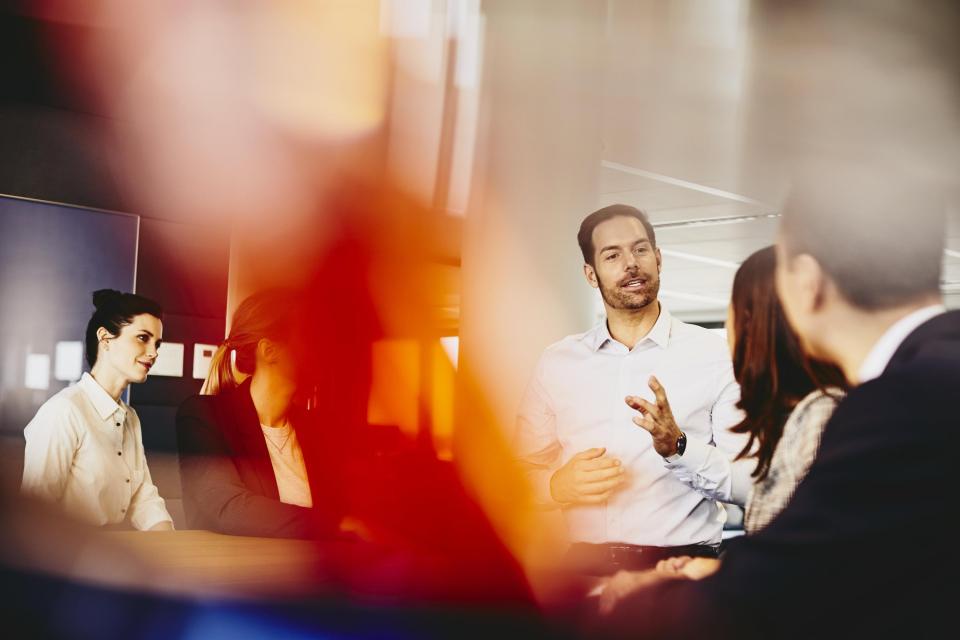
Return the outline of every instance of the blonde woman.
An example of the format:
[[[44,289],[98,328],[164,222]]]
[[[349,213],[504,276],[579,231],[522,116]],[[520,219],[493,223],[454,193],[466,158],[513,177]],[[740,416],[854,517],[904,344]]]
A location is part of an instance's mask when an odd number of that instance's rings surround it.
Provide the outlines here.
[[[178,411],[177,426],[184,505],[189,526],[235,535],[279,537],[308,537],[336,532],[342,513],[340,459],[343,453],[332,428],[297,401],[301,384],[297,323],[302,317],[294,291],[270,290],[254,294],[242,302],[232,317],[230,333],[215,353],[201,395],[186,400]]]

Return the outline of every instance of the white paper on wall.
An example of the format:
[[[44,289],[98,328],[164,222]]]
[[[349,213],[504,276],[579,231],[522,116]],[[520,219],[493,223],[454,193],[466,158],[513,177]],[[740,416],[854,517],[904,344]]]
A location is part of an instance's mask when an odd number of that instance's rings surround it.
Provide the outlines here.
[[[194,345],[193,372],[194,379],[205,379],[208,373],[212,358],[218,347],[214,345],[198,343]]]
[[[184,345],[180,343],[163,342],[158,350],[158,356],[153,366],[150,371],[150,375],[158,376],[179,377],[183,376]]]
[[[25,383],[25,387],[29,389],[41,390],[45,390],[49,389],[50,372],[50,356],[47,354],[28,354],[26,358]]]
[[[54,368],[54,379],[61,381],[76,381],[80,379],[82,372],[84,355],[83,348],[83,343],[79,341],[62,341],[56,343],[55,349]]]

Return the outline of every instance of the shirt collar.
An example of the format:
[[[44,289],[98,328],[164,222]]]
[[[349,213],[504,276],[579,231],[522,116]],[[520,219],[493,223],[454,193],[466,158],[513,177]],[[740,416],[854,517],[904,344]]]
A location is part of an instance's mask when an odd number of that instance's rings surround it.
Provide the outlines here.
[[[905,316],[893,324],[874,345],[860,366],[858,377],[858,384],[862,384],[880,376],[899,347],[908,336],[917,328],[928,320],[946,311],[942,304],[926,306]]]
[[[124,411],[123,405],[115,401],[100,385],[90,374],[85,372],[82,376],[78,384],[90,400],[100,417],[105,420],[113,415],[118,411]]]
[[[661,348],[668,347],[672,324],[672,318],[666,307],[660,302],[660,313],[654,325],[645,337],[640,340],[638,344],[648,339]],[[606,318],[605,318],[587,334],[587,342],[593,351],[597,351],[608,342],[615,341],[610,334]]]

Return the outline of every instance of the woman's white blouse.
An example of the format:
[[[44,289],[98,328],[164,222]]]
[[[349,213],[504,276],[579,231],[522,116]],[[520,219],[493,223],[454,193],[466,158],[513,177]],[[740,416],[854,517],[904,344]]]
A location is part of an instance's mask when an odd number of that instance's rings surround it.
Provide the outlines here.
[[[117,403],[87,372],[79,382],[61,391],[44,403],[24,431],[26,443],[21,492],[61,506],[69,515],[94,525],[116,524],[128,520],[137,530],[146,530],[161,522],[172,520],[150,476],[142,443],[141,426],[136,412],[124,402]]]

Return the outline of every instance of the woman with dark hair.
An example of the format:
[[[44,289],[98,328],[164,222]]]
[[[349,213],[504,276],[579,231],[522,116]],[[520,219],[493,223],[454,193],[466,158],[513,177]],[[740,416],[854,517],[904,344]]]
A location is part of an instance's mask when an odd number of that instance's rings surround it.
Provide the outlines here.
[[[735,276],[726,327],[733,360],[734,375],[742,391],[738,406],[746,415],[731,431],[749,434],[749,439],[737,459],[755,458],[757,463],[752,475],[754,482],[745,506],[744,527],[748,536],[765,527],[784,509],[815,458],[823,429],[849,385],[838,367],[805,357],[798,338],[790,328],[776,294],[774,279],[776,258],[773,246],[756,251],[740,267]],[[721,560],[683,556],[660,561],[655,571],[663,577],[699,579],[716,572]],[[653,578],[648,572],[620,572],[606,584],[601,600],[603,608],[610,608],[619,599]]]
[[[746,505],[744,525],[746,533],[754,533],[767,525],[785,507],[816,455],[822,430],[848,385],[840,369],[835,366],[805,357],[797,337],[788,325],[774,288],[775,248],[768,247],[753,254],[743,263],[735,276],[727,323],[735,376],[741,388],[741,398],[738,405],[746,415],[731,431],[749,434],[749,440],[739,458],[756,458],[757,464],[752,474],[755,481]]]
[[[286,290],[267,290],[252,295],[243,301],[233,315],[229,334],[215,353],[201,395],[186,400],[178,411],[177,426],[184,505],[189,526],[235,535],[278,537],[304,537],[337,531],[342,514],[337,458],[344,455],[331,430],[320,426],[314,412],[307,411],[300,397],[304,384],[300,374],[300,334],[295,324],[299,319],[297,294]]]
[[[151,478],[143,448],[140,423],[136,411],[120,399],[128,384],[144,382],[155,360],[162,337],[162,310],[156,302],[138,295],[109,290],[97,290],[93,295],[95,310],[88,323],[85,336],[86,359],[91,368],[77,383],[61,391],[45,402],[24,430],[26,445],[21,489],[24,493],[59,505],[67,514],[94,525],[118,525],[126,523],[139,530],[173,530],[172,520]]]

